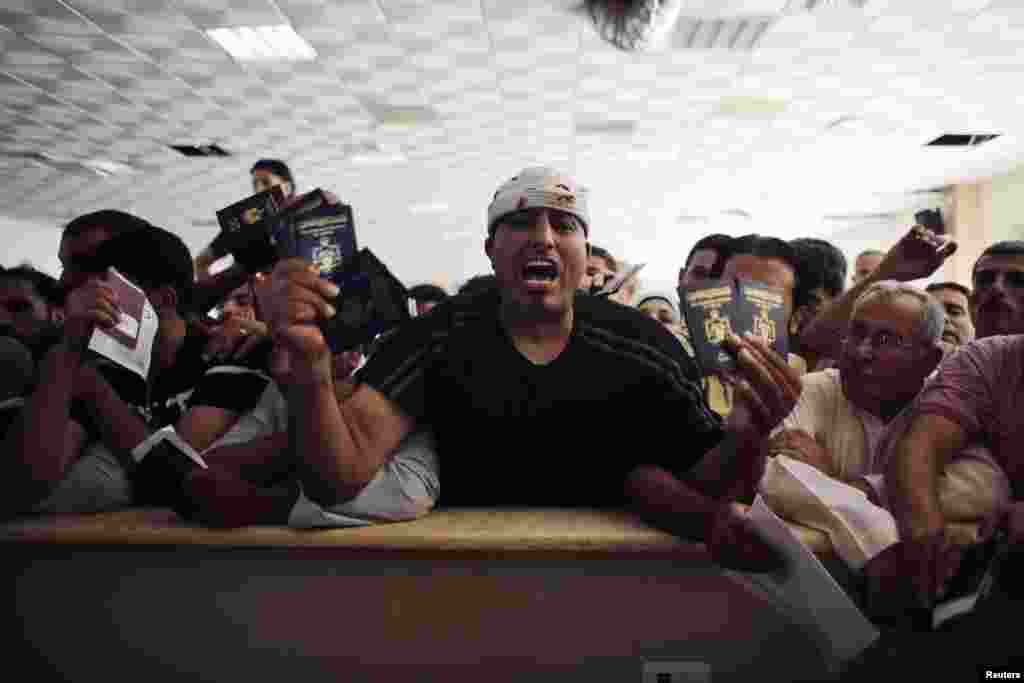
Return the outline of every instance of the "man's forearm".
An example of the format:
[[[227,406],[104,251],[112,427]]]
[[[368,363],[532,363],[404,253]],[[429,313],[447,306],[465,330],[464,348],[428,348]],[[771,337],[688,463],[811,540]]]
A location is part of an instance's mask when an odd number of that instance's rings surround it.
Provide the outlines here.
[[[840,340],[846,335],[855,302],[866,289],[884,277],[876,271],[863,279],[830,304],[822,311],[806,326],[799,339],[801,352],[807,355],[814,354],[819,358],[838,358]]]
[[[81,396],[90,415],[100,432],[101,440],[114,453],[123,457],[150,436],[151,431],[133,407],[125,403],[105,379],[96,373],[89,386],[88,391]]]
[[[704,540],[719,510],[720,504],[696,491],[664,469],[654,466],[644,465],[631,472],[626,481],[626,492],[631,506],[640,516],[653,525],[678,536]]]
[[[323,380],[289,387],[289,445],[299,471],[300,480],[308,495],[318,503],[331,505],[348,500],[357,495],[374,476],[378,467],[365,460],[354,425],[348,424],[336,396],[333,381]]]
[[[927,445],[910,435],[900,441],[887,468],[886,483],[890,504],[901,538],[923,538],[944,528],[945,522],[941,509],[938,493],[938,484],[940,471],[939,458]]]
[[[0,451],[3,455],[5,479],[13,485],[15,480],[47,486],[59,480],[74,456],[70,427],[70,406],[74,385],[74,378],[82,361],[82,352],[70,349],[64,341],[47,353],[42,363],[37,386],[26,402],[19,418],[6,435]]]

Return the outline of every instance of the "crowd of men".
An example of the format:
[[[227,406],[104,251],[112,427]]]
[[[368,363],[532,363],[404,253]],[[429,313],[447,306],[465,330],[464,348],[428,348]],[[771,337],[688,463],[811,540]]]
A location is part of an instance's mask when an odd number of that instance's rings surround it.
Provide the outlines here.
[[[210,268],[225,255],[216,241],[194,258],[178,235],[127,213],[110,209],[80,216],[65,226],[57,249],[63,269],[59,281],[24,265],[0,271],[0,480],[4,516],[109,510],[134,505],[171,506],[185,521],[208,525],[286,524],[305,528],[360,525],[417,518],[439,505],[629,506],[652,525],[706,543],[715,561],[733,570],[770,571],[781,561],[743,512],[762,485],[767,459],[784,453],[857,490],[894,516],[900,533],[897,548],[863,570],[864,579],[924,606],[936,603],[965,554],[946,531],[951,522],[977,522],[980,542],[1002,529],[1013,547],[1024,543],[1024,423],[1012,407],[1024,390],[1024,242],[993,243],[975,262],[970,283],[942,282],[921,289],[909,283],[932,276],[957,247],[949,238],[915,225],[891,250],[858,254],[848,289],[845,255],[826,240],[714,235],[701,238],[681,265],[677,292],[643,291],[636,277],[608,297],[594,293],[628,266],[594,243],[586,189],[555,169],[528,168],[501,185],[491,199],[482,235],[493,272],[473,278],[454,294],[432,284],[409,289],[418,315],[364,347],[332,353],[317,322],[334,317],[338,289],[307,262],[289,258],[260,273],[237,264],[214,275]],[[718,277],[757,280],[782,292],[790,354],[783,359],[758,337],[730,335],[722,344],[737,368],[726,374],[702,374],[679,302],[685,288]],[[143,290],[159,321],[146,381],[86,350],[93,330],[116,328],[124,315],[108,274],[112,267]],[[290,202],[300,197],[287,164],[261,159],[250,172],[255,192],[279,185]],[[657,422],[663,436],[638,441],[633,425]],[[201,467],[168,443],[201,454]],[[1003,576],[1012,602],[1013,574]]]

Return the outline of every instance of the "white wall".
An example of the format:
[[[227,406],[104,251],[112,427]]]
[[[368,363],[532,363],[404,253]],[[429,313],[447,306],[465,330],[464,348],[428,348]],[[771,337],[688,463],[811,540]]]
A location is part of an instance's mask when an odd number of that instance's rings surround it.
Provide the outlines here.
[[[5,236],[1,264],[6,267],[15,266],[27,261],[38,269],[56,277],[60,275],[61,269],[59,260],[57,256],[61,231],[61,226],[16,219],[0,216],[0,233]]]

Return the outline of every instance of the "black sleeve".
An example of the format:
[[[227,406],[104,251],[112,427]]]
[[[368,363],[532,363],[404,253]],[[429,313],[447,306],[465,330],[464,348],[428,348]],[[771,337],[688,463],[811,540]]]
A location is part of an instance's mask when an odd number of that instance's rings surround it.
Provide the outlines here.
[[[8,432],[18,418],[24,406],[24,399],[13,399],[4,402],[4,406],[0,408],[0,440],[6,437]]]
[[[450,316],[440,310],[437,315],[417,317],[379,339],[373,354],[356,376],[357,381],[368,385],[399,405],[402,411],[420,421],[426,416],[427,396],[427,378],[439,349],[443,347],[450,331]],[[433,309],[432,314],[447,303]]]
[[[240,414],[248,413],[257,405],[270,381],[269,377],[262,372],[251,368],[233,365],[221,365],[209,369],[196,386],[187,403],[187,409],[199,406],[213,407]]]
[[[654,384],[656,388],[649,393],[652,403],[649,414],[665,416],[666,420],[678,437],[650,450],[646,464],[657,465],[679,476],[687,472],[721,441],[724,433],[721,420],[706,403],[697,366],[681,345],[673,337],[672,342],[659,344],[658,349],[664,355]],[[670,334],[666,332],[666,339],[671,338]]]

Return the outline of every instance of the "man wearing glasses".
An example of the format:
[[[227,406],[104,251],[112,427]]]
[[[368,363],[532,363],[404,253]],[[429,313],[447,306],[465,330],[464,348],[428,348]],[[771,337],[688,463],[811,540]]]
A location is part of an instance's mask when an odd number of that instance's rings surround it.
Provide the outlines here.
[[[876,452],[889,424],[914,400],[942,358],[941,338],[945,316],[939,303],[918,288],[891,280],[873,284],[857,299],[846,336],[842,339],[838,367],[804,376],[804,389],[799,402],[770,441],[770,453],[786,455],[813,465],[829,476],[859,488],[877,503],[885,502]],[[939,494],[943,510],[954,519],[977,519],[992,513],[1008,496],[1006,478],[984,450],[964,453],[946,466]],[[771,481],[764,481],[763,486],[772,487]]]
[[[1022,603],[1020,579],[1024,545],[1024,449],[1024,421],[1021,416],[1024,382],[1024,267],[1024,241],[994,243],[976,261],[972,274],[971,310],[979,339],[947,357],[904,417],[905,425],[895,433],[887,461],[885,476],[891,506],[902,541],[887,552],[886,561],[867,566],[870,582],[880,594],[905,595],[908,607],[931,607],[941,598],[951,577],[957,573],[963,557],[948,534],[948,517],[941,501],[941,475],[944,464],[967,448],[984,444],[1005,472],[1013,495],[983,526],[982,538],[1001,526],[1006,530],[1011,552],[1001,572],[995,599],[986,602],[944,634],[935,633],[901,641],[896,650],[878,648],[877,661],[867,657],[856,673],[871,672],[873,666],[890,670],[901,661],[909,662],[921,676],[939,672],[948,679],[971,672],[981,666],[994,671],[1020,652],[1018,632],[1005,626],[1019,616]],[[927,662],[931,671],[919,666]]]

